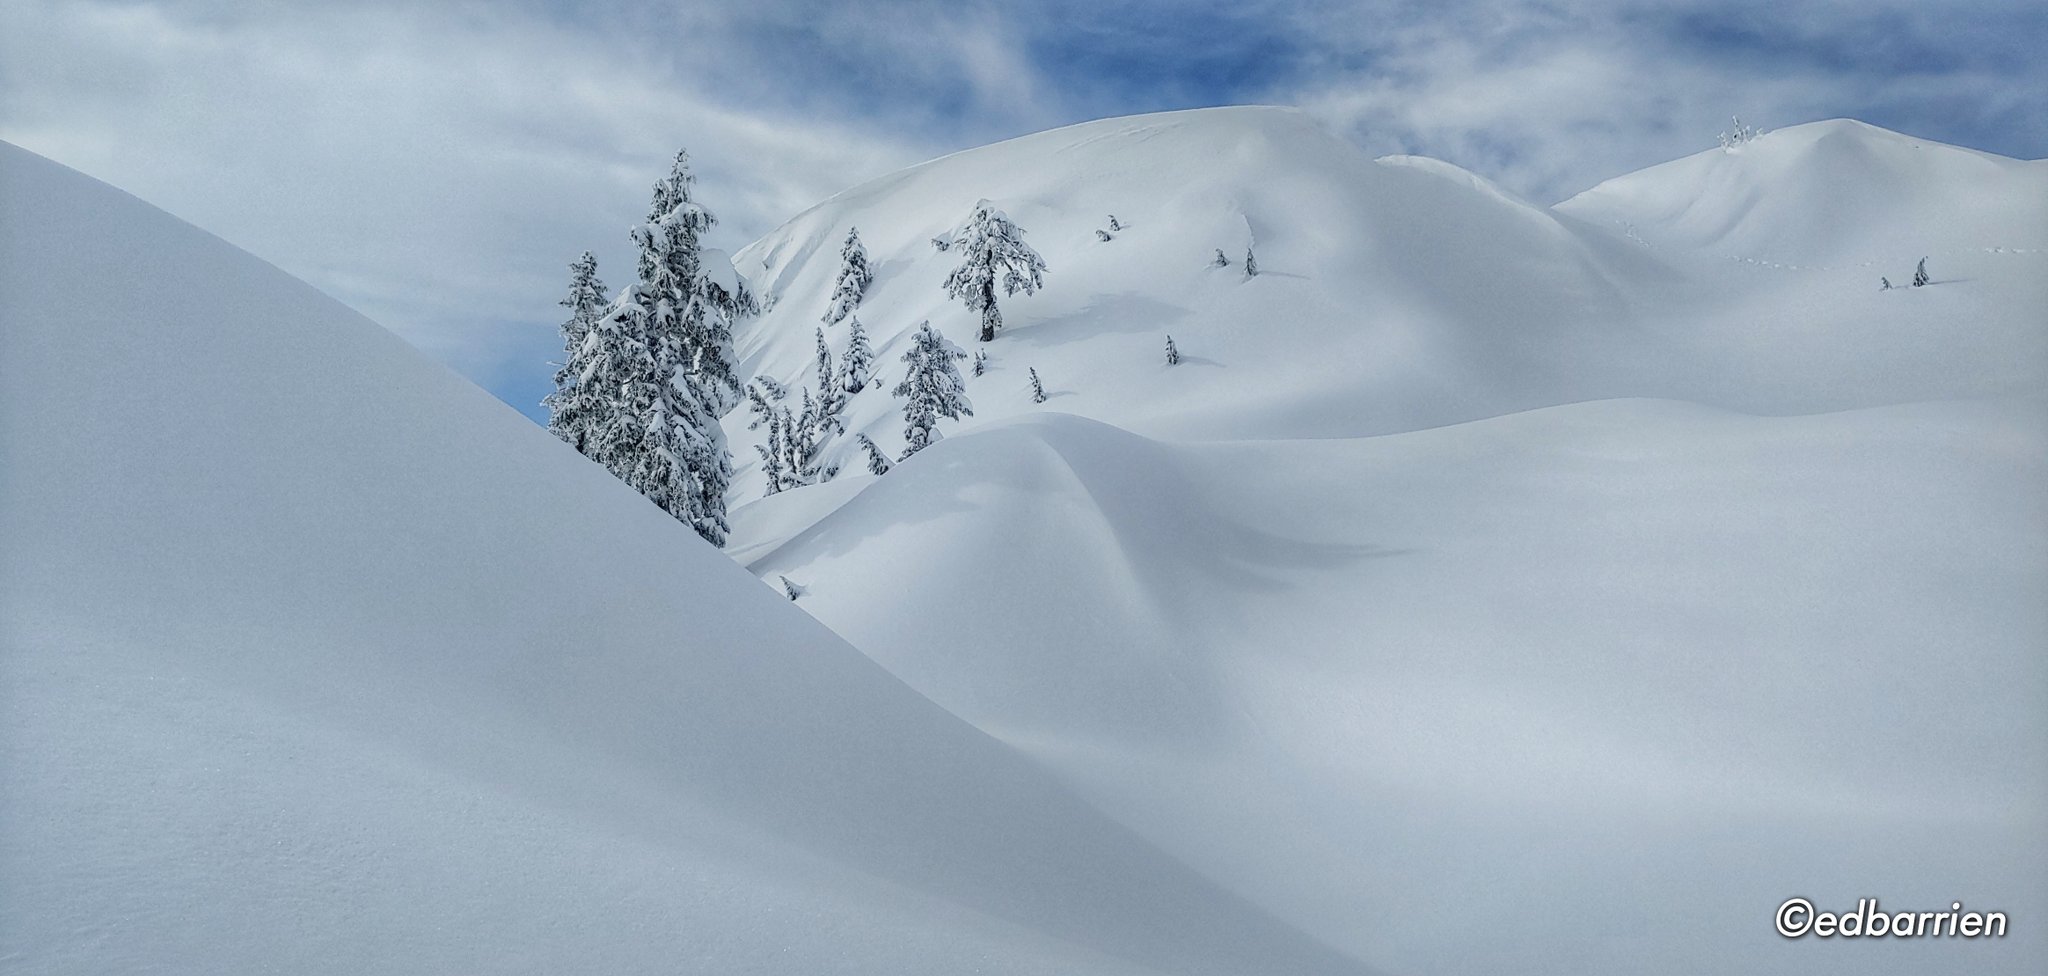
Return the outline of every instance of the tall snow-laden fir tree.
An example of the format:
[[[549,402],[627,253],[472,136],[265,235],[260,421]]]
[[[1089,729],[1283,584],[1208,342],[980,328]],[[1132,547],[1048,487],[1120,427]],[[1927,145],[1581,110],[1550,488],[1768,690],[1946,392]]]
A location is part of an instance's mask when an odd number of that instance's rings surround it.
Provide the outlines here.
[[[1032,399],[1034,403],[1044,403],[1047,397],[1035,368],[1029,368],[1029,375],[1032,391]]]
[[[1258,266],[1252,249],[1248,246],[1244,261],[1244,271],[1247,278],[1257,276],[1259,272]]]
[[[571,266],[570,294],[559,303],[570,310],[570,317],[559,327],[564,343],[564,361],[554,375],[555,390],[542,402],[550,411],[549,430],[580,451],[589,425],[594,422],[594,412],[603,408],[601,399],[579,398],[576,391],[579,368],[576,364],[585,342],[596,322],[604,315],[608,300],[604,283],[598,278],[596,258],[587,250]]]
[[[651,302],[638,284],[620,296],[611,311],[593,324],[572,364],[576,381],[574,398],[588,422],[582,427],[580,450],[715,545],[724,545],[727,530],[723,495],[731,473],[722,433],[689,377],[680,375],[651,320]]]
[[[1913,287],[1921,287],[1929,284],[1931,280],[1926,267],[1927,258],[1923,257],[1918,263],[1911,283]]]
[[[701,236],[717,224],[714,216],[691,196],[696,177],[690,172],[687,152],[678,152],[669,176],[656,183],[647,222],[633,230],[633,238],[639,246],[639,274],[654,326],[681,371],[695,379],[714,417],[723,417],[741,401],[741,385],[734,367],[732,329],[735,318],[758,311],[758,302],[721,252],[706,253]]]
[[[1041,256],[1022,240],[1024,232],[988,200],[978,201],[968,221],[950,245],[964,252],[962,263],[949,274],[943,285],[948,298],[960,298],[969,310],[980,313],[980,341],[992,341],[1002,324],[996,292],[999,281],[1006,296],[1022,291],[1028,295],[1042,287],[1042,277],[1047,268]]]
[[[1166,335],[1166,362],[1168,366],[1178,365],[1180,358],[1176,345],[1170,334]]]
[[[619,336],[613,340],[641,350],[648,362],[632,382],[608,388],[617,390],[618,431],[607,437],[608,468],[716,546],[726,539],[725,495],[731,479],[731,465],[719,419],[741,401],[740,386],[733,367],[732,326],[734,318],[757,309],[752,295],[721,253],[706,253],[700,238],[716,221],[692,196],[693,179],[685,152],[678,152],[670,173],[654,185],[648,220],[631,232],[638,249],[638,282],[619,297],[604,320]]]
[[[905,459],[939,439],[941,435],[936,426],[941,417],[957,420],[974,413],[954,361],[967,358],[967,354],[945,338],[927,322],[921,324],[911,347],[901,358],[906,365],[906,376],[893,391],[895,396],[906,398],[903,409],[906,447],[901,457]]]
[[[856,315],[850,318],[848,343],[840,358],[838,371],[842,388],[848,395],[860,393],[871,378],[875,354],[861,322]]]
[[[842,264],[834,285],[829,307],[823,320],[826,325],[835,325],[849,315],[860,303],[868,286],[872,281],[872,274],[865,249],[858,235],[857,228],[850,228],[841,252]]]
[[[843,433],[844,425],[841,416],[849,398],[823,330],[819,327],[816,331],[815,371],[819,387],[817,406],[820,430],[828,430],[832,434]]]

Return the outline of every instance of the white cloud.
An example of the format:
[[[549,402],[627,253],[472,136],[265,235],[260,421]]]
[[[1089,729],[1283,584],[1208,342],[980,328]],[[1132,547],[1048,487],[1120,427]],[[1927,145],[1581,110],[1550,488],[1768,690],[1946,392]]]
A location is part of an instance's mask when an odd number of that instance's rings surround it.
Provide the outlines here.
[[[1512,7],[1455,4],[1404,18],[1397,4],[1374,8],[1378,16],[1350,19],[1319,13],[1296,27],[1315,50],[1357,52],[1309,71],[1270,97],[1301,105],[1374,151],[1416,153],[1447,159],[1547,204],[1613,175],[1712,147],[1732,115],[1768,128],[1848,114],[1910,127],[1915,121],[1949,121],[1958,105],[1986,121],[2021,114],[2024,85],[1973,49],[1972,33],[1990,33],[1999,10],[1952,10],[1946,22],[1924,10],[1875,11],[1866,5],[1647,4],[1625,0],[1582,0]]]
[[[645,45],[474,8],[453,12],[360,8],[301,8],[283,16],[86,2],[14,3],[0,10],[0,137],[111,182],[264,256],[348,302],[488,386],[509,370],[544,375],[554,301],[577,250],[595,249],[616,283],[631,268],[625,228],[642,217],[648,188],[680,145],[692,148],[706,201],[724,221],[712,242],[736,246],[845,186],[923,158],[930,149],[875,134],[731,106],[669,68],[673,42],[656,56]]]

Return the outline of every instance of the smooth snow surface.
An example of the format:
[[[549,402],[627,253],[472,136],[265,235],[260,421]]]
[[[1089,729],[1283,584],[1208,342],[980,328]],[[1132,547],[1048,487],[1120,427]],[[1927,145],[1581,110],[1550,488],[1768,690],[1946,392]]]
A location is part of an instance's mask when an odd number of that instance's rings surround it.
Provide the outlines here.
[[[381,329],[281,272],[126,195],[10,146],[0,145],[0,628],[0,971],[12,973],[887,973],[1358,973],[1361,967],[1217,886],[1096,810],[1015,751],[930,703],[593,465]]]
[[[731,551],[760,577],[806,586],[801,606],[932,700],[1034,757],[1130,827],[1245,897],[1383,970],[1396,973],[2031,973],[2048,954],[2048,916],[2048,220],[2048,164],[2001,159],[1842,121],[1795,127],[1612,181],[1551,210],[1443,163],[1402,156],[1372,161],[1291,110],[1222,109],[1096,122],[954,155],[840,194],[735,257],[773,306],[738,337],[745,369],[802,385],[846,228],[858,225],[877,275],[859,314],[889,377],[909,331],[926,318],[994,365],[968,384],[978,415],[884,477],[850,474],[738,508]],[[1010,213],[1049,263],[1044,292],[1003,300],[1004,333],[978,347],[973,314],[939,293],[954,256],[928,245],[984,196]],[[2006,910],[2013,925],[2003,941],[1786,941],[1772,931],[1772,911],[1795,894],[1837,911],[1873,896],[1889,911]],[[900,445],[898,404],[863,392],[847,412],[854,430]],[[1935,285],[1880,292],[1880,274],[1903,287],[1926,255]],[[1042,376],[1052,399],[1032,404],[1026,369]],[[744,466],[739,491],[759,499],[759,471]],[[759,436],[728,420],[737,451]],[[1127,229],[1098,241],[1113,212]],[[1241,272],[1248,243],[1263,273]]]
[[[923,319],[992,364],[966,383],[977,414],[886,476],[869,476],[851,432],[837,444],[840,478],[763,499],[744,410],[727,419],[737,464],[732,544],[723,556],[523,419],[304,284],[123,194],[3,144],[0,153],[0,972],[1353,974],[2035,973],[2048,952],[2048,223],[2048,164],[1996,158],[1843,121],[1800,126],[1626,176],[1547,208],[1437,160],[1365,157],[1292,110],[1236,108],[1100,121],[948,156],[842,193],[734,256],[769,308],[736,335],[742,372],[805,386],[846,229],[858,226],[876,276],[857,312],[877,348],[876,374],[844,418],[893,454],[901,447],[899,356]],[[1001,299],[1004,333],[975,344],[976,316],[939,289],[960,255],[931,248],[984,197],[1008,213],[1050,265],[1041,293]],[[1796,894],[1827,910],[1945,911],[1953,901],[2011,916],[2004,940],[1784,941],[1772,910]],[[1879,291],[1925,256],[1935,284]]]

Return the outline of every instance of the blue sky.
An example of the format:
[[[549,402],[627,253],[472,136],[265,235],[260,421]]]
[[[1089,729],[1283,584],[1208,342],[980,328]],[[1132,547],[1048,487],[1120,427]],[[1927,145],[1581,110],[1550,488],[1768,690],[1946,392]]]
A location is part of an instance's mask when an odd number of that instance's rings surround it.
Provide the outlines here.
[[[1297,104],[1372,153],[1409,152],[1445,158],[1546,204],[1620,173],[1707,148],[1733,113],[1764,129],[1843,115],[1932,139],[2024,158],[2048,157],[2048,6],[2033,0],[1814,2],[1563,0],[1542,3],[1392,2],[895,2],[484,3],[0,0],[0,137],[102,178],[255,252],[346,301],[533,416],[545,385],[566,262],[589,247],[609,269],[630,267],[624,228],[640,217],[648,185],[679,145],[692,150],[707,200],[725,221],[712,242],[733,249],[843,187],[941,153],[1084,119],[1208,105]]]

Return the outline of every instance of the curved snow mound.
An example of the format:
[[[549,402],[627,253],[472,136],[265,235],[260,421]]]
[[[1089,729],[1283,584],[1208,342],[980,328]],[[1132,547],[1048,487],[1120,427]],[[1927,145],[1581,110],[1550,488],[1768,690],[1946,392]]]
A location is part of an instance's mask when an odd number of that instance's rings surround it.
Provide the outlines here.
[[[1837,119],[1775,130],[1731,149],[1713,149],[1605,182],[1557,206],[1559,211],[1598,223],[1628,223],[1650,243],[1710,250],[1718,254],[1805,265],[1841,264],[1873,260],[1912,261],[1919,256],[1942,251],[2048,247],[2048,161],[2021,161],[1915,138],[1853,120]]]
[[[1355,965],[1218,889],[1091,808],[1017,755],[912,691],[600,470],[381,329],[283,273],[134,199],[13,147],[0,144],[0,538],[0,878],[8,963],[33,972],[792,972],[1001,973],[1357,972]]]
[[[1814,881],[1904,901],[1954,889],[2034,915],[2048,908],[2048,792],[2044,792],[2048,555],[2037,530],[2048,452],[2039,398],[1923,404],[1810,416],[1755,417],[1663,400],[1604,400],[1399,435],[1344,440],[1170,445],[1056,412],[992,424],[945,440],[884,475],[781,494],[740,511],[735,536],[782,524],[752,568],[804,582],[803,606],[935,701],[1037,757],[1130,825],[1233,889],[1387,972],[1641,973],[1643,958],[1689,956],[1744,973],[1865,972],[1869,959],[1815,956],[1754,926],[1758,914]],[[1614,940],[1575,929],[1585,906],[1624,889],[1639,932]],[[1984,972],[2031,973],[2045,939],[2016,931],[1972,964]],[[1940,944],[1896,945],[1906,968],[1939,968]],[[1494,918],[1495,939],[1471,940],[1468,917]],[[829,516],[805,510],[819,493],[833,500]]]

